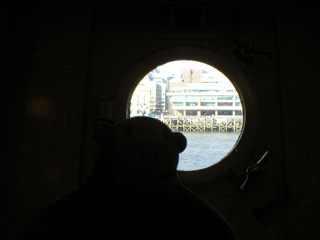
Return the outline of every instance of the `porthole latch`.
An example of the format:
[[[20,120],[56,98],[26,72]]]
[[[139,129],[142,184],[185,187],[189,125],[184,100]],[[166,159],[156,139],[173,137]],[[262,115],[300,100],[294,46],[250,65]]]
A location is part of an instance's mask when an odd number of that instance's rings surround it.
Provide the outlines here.
[[[249,183],[252,179],[253,177],[258,175],[262,173],[263,168],[263,164],[265,164],[267,160],[269,160],[272,154],[271,151],[267,150],[259,160],[254,164],[250,165],[246,168],[246,173],[245,171],[246,176],[244,181],[240,188],[240,190],[244,191],[247,190]]]

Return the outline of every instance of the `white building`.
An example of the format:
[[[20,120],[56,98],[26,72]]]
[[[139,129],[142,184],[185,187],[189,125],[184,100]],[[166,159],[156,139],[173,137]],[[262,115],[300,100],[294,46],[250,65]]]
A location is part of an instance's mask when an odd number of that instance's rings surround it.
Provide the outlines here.
[[[209,74],[200,69],[192,70],[192,69],[182,70],[181,80],[177,81],[174,80],[169,82],[169,90],[166,95],[169,96],[170,106],[169,110],[171,115],[186,116],[242,116],[242,106],[240,98],[236,90],[230,81],[223,75],[217,77]]]

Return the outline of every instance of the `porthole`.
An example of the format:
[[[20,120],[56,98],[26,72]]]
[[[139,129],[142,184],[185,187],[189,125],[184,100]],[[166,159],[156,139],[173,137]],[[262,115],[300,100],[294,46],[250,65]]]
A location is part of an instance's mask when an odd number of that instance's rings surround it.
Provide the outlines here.
[[[157,67],[144,76],[136,87],[131,97],[129,110],[130,112],[130,117],[141,116],[146,116],[155,118],[166,124],[173,131],[177,131],[181,132],[186,136],[188,143],[186,150],[180,154],[178,169],[180,171],[192,171],[204,169],[214,165],[223,160],[236,145],[241,134],[243,125],[243,110],[241,98],[231,81],[221,72],[215,68],[209,65],[198,61],[186,60],[179,60],[177,61],[172,61]]]
[[[218,116],[227,117],[231,115],[237,117],[241,120],[237,124],[235,133],[233,133],[230,127],[223,123],[219,124],[215,121],[214,132],[219,133],[217,126],[221,127],[220,134],[223,138],[223,128],[234,136],[233,140],[230,140],[229,145],[224,152],[208,154],[209,158],[212,158],[211,163],[194,167],[187,164],[179,165],[178,170],[179,176],[182,182],[187,183],[192,183],[209,181],[218,177],[227,172],[234,167],[238,166],[249,154],[252,149],[256,126],[256,113],[254,96],[249,85],[248,79],[241,66],[232,55],[219,54],[207,48],[194,46],[176,46],[153,52],[142,58],[128,70],[123,78],[116,95],[114,108],[116,109],[114,116],[115,122],[135,115],[139,112],[131,107],[131,100],[140,82],[152,73],[154,78],[163,65],[183,60],[199,62],[213,68],[218,72],[233,85],[234,89],[229,89],[230,92],[236,90],[237,94],[231,98],[229,94],[223,94],[211,95],[203,94],[201,98],[192,96],[192,89],[185,89],[191,92],[182,99],[179,94],[178,89],[168,97],[174,98],[171,102],[171,109],[177,109],[186,108],[183,114],[196,117],[199,115],[213,116],[211,112],[203,112],[210,108],[215,109],[213,119]],[[192,67],[193,71],[189,70],[189,78],[184,78],[179,82],[197,82],[197,72],[195,67]],[[181,162],[185,161],[183,154],[188,154],[193,162],[197,161],[201,163],[201,157],[197,154],[193,156],[185,150],[180,156]],[[150,114],[150,110],[141,108],[139,114]],[[189,138],[188,149],[193,143]],[[155,114],[151,117],[161,117],[161,114]],[[197,106],[202,108],[196,110],[193,108]],[[181,78],[181,74],[178,73],[177,77]],[[169,114],[164,112],[163,117]],[[189,132],[183,132],[186,136]],[[182,129],[172,129],[178,131]]]

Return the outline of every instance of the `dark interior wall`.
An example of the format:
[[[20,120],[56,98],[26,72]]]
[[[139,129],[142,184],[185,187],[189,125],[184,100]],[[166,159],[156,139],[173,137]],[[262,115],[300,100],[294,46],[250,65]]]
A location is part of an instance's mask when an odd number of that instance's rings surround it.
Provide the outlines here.
[[[21,24],[15,17],[22,12],[15,9],[10,11],[2,9],[1,13],[5,20],[4,22],[6,35],[4,35],[3,62],[3,69],[1,72],[1,122],[0,126],[1,130],[1,135],[4,140],[1,146],[0,157],[2,166],[0,169],[0,177],[1,175],[0,188],[1,193],[0,202],[1,236],[5,239],[16,234],[16,228],[19,224],[20,214],[19,200],[18,196],[20,180],[19,171],[23,140],[23,134],[22,132],[24,123],[23,118],[23,111],[25,98],[26,94],[25,90],[28,86],[28,82],[32,79],[32,64],[30,60],[32,57],[33,37],[34,31],[31,29],[27,33],[24,29],[32,24],[32,19],[28,18]]]
[[[1,151],[1,160],[3,164],[1,168],[1,228],[0,239],[14,239],[21,231],[25,225],[38,210],[52,200],[75,189],[78,185],[80,150],[82,135],[83,115],[87,77],[88,49],[90,38],[90,9],[83,7],[38,7],[26,5],[18,5],[5,10],[6,24],[8,31],[5,53],[7,57],[5,75],[1,80],[2,118],[1,131],[6,140]]]
[[[282,102],[283,116],[283,126],[287,180],[289,188],[288,199],[288,213],[289,239],[313,239],[318,238],[318,229],[320,222],[320,210],[319,206],[320,196],[320,166],[319,162],[320,156],[320,142],[317,136],[318,128],[312,123],[318,120],[319,100],[319,66],[318,68],[319,44],[318,40],[319,34],[319,14],[310,6],[294,5],[279,8],[278,18],[279,53],[280,65]]]

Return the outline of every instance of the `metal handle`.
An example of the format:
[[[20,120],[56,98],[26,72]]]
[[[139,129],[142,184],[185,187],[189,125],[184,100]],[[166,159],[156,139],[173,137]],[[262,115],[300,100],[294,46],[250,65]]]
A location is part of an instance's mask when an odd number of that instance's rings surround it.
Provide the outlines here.
[[[270,152],[269,150],[265,152],[262,157],[258,160],[257,165],[261,165],[267,161],[271,156],[272,155],[271,150]]]
[[[252,177],[261,173],[262,171],[262,165],[270,158],[272,154],[271,151],[267,150],[263,155],[257,162],[257,163],[250,165],[246,168],[246,176],[244,181],[240,188],[240,190],[245,191],[247,188],[250,181]]]

